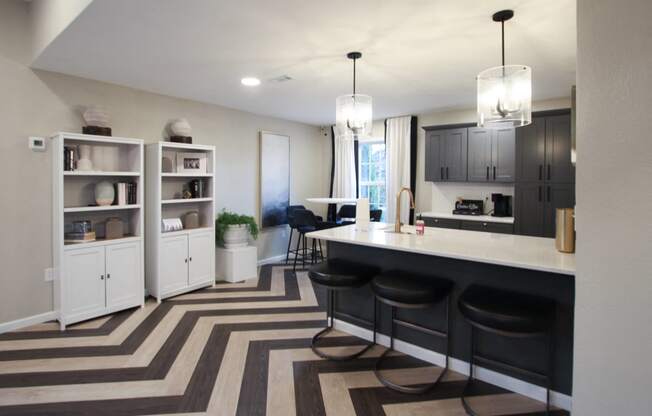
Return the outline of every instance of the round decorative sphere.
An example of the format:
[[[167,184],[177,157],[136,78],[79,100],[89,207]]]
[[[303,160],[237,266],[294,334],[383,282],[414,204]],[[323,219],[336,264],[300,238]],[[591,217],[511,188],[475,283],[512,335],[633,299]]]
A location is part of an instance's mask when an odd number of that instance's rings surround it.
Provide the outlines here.
[[[105,206],[110,205],[113,203],[115,196],[114,187],[110,182],[106,181],[102,181],[95,185],[95,202],[100,206]]]
[[[107,111],[103,107],[95,105],[91,105],[84,111],[83,116],[84,120],[88,126],[108,127],[110,119]]]

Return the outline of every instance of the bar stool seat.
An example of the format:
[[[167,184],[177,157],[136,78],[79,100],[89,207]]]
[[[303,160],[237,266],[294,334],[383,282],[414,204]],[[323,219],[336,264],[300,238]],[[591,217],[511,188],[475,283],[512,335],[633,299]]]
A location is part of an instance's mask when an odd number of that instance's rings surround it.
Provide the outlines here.
[[[450,281],[430,276],[419,276],[398,271],[390,271],[376,276],[372,282],[372,288],[377,300],[391,306],[390,347],[384,351],[375,364],[375,375],[386,387],[399,392],[411,394],[422,394],[436,386],[443,378],[448,369],[450,345],[450,316],[449,312],[450,306],[450,296],[453,285]],[[445,366],[438,376],[433,382],[417,386],[401,385],[390,380],[382,374],[382,364],[387,354],[394,350],[394,328],[396,324],[419,332],[443,338],[446,342]],[[445,330],[432,329],[396,318],[396,308],[424,309],[435,305],[443,301],[446,305]]]
[[[471,285],[459,298],[459,309],[466,319],[477,326],[486,327],[502,331],[518,333],[534,333],[547,331],[553,323],[555,306],[554,302],[545,298],[524,294],[514,294],[503,290],[476,285]]]
[[[363,265],[340,259],[329,259],[311,267],[309,271],[309,277],[313,283],[325,287],[328,293],[327,302],[327,327],[316,334],[313,338],[311,344],[311,349],[319,356],[326,359],[337,361],[343,361],[352,359],[361,355],[372,347],[376,342],[376,304],[374,301],[373,320],[370,324],[373,325],[373,341],[357,352],[347,355],[330,355],[320,350],[317,345],[320,339],[332,330],[333,326],[335,295],[337,291],[354,289],[362,286],[368,283],[377,272],[376,268]]]
[[[550,414],[550,393],[553,376],[554,350],[554,325],[556,314],[556,304],[553,300],[536,296],[477,285],[470,285],[460,296],[458,300],[458,309],[471,326],[470,347],[470,373],[461,397],[462,404],[467,414],[473,416],[478,415],[467,401],[467,396],[474,378],[474,370],[476,362],[487,365],[506,368],[526,376],[539,379],[546,383],[546,414]],[[480,355],[476,351],[476,330],[485,331],[503,336],[517,338],[524,338],[547,337],[547,371],[542,373],[516,367],[507,363]]]
[[[348,289],[363,286],[371,280],[376,271],[375,269],[353,263],[335,259],[331,259],[316,265],[310,269],[309,274],[310,279],[315,283],[334,290],[344,288]]]
[[[380,300],[386,303],[404,307],[415,307],[427,304],[433,304],[438,302],[445,298],[450,292],[452,285],[450,281],[439,279],[417,279],[394,273],[388,273],[376,276],[372,282],[373,290]]]

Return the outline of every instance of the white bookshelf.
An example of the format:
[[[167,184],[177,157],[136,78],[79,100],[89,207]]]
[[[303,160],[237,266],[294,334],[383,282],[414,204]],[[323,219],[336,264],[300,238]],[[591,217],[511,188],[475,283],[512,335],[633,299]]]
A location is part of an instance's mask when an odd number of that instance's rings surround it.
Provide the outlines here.
[[[215,234],[214,223],[215,207],[214,194],[215,150],[214,146],[181,144],[168,142],[160,142],[146,145],[146,287],[149,294],[157,298],[159,302],[165,298],[215,284]],[[162,219],[181,218],[190,211],[197,211],[199,215],[199,228],[162,232]],[[177,158],[184,154],[195,154],[205,160],[205,169],[191,172],[177,170]],[[201,197],[184,198],[183,192],[192,180],[202,180],[204,193]]]
[[[143,141],[139,139],[100,136],[61,132],[52,136],[53,172],[53,246],[55,274],[54,287],[54,301],[62,331],[70,324],[144,304],[144,205],[144,148]],[[107,181],[111,183],[131,182],[136,184],[136,204],[99,206],[95,205],[94,189],[96,182]],[[64,146],[78,147],[80,145],[90,145],[94,171],[64,170]],[[78,243],[67,243],[64,238],[73,221],[89,220],[96,235],[96,241]],[[114,217],[121,218],[126,229],[123,238],[105,239],[103,226],[106,220]]]

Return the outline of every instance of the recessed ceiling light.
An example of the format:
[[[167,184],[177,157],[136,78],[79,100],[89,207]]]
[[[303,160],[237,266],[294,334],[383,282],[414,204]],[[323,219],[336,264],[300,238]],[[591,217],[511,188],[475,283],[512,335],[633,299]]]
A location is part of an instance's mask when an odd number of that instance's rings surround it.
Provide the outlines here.
[[[246,77],[241,79],[241,83],[246,86],[256,86],[260,85],[261,82],[260,79],[253,77]]]

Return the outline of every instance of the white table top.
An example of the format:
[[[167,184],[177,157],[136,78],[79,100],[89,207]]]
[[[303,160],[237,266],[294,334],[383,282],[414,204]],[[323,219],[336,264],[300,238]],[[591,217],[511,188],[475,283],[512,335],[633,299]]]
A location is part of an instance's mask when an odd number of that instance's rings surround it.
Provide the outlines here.
[[[489,215],[464,215],[448,213],[440,212],[423,212],[419,214],[425,217],[448,219],[462,220],[488,222],[514,224],[514,217],[496,217]]]
[[[328,197],[320,198],[322,197],[317,197],[315,198],[307,198],[306,200],[309,202],[315,203],[332,204],[354,204],[358,201],[354,198],[332,198]]]
[[[367,231],[361,229],[355,224],[308,233],[307,237],[330,241],[360,245],[471,261],[570,275],[575,275],[575,255],[557,252],[554,239],[451,229],[434,228],[426,227],[425,236],[414,235],[414,226],[404,226],[402,230],[411,234],[397,234],[386,231],[393,231],[393,224],[381,223],[371,223]]]

